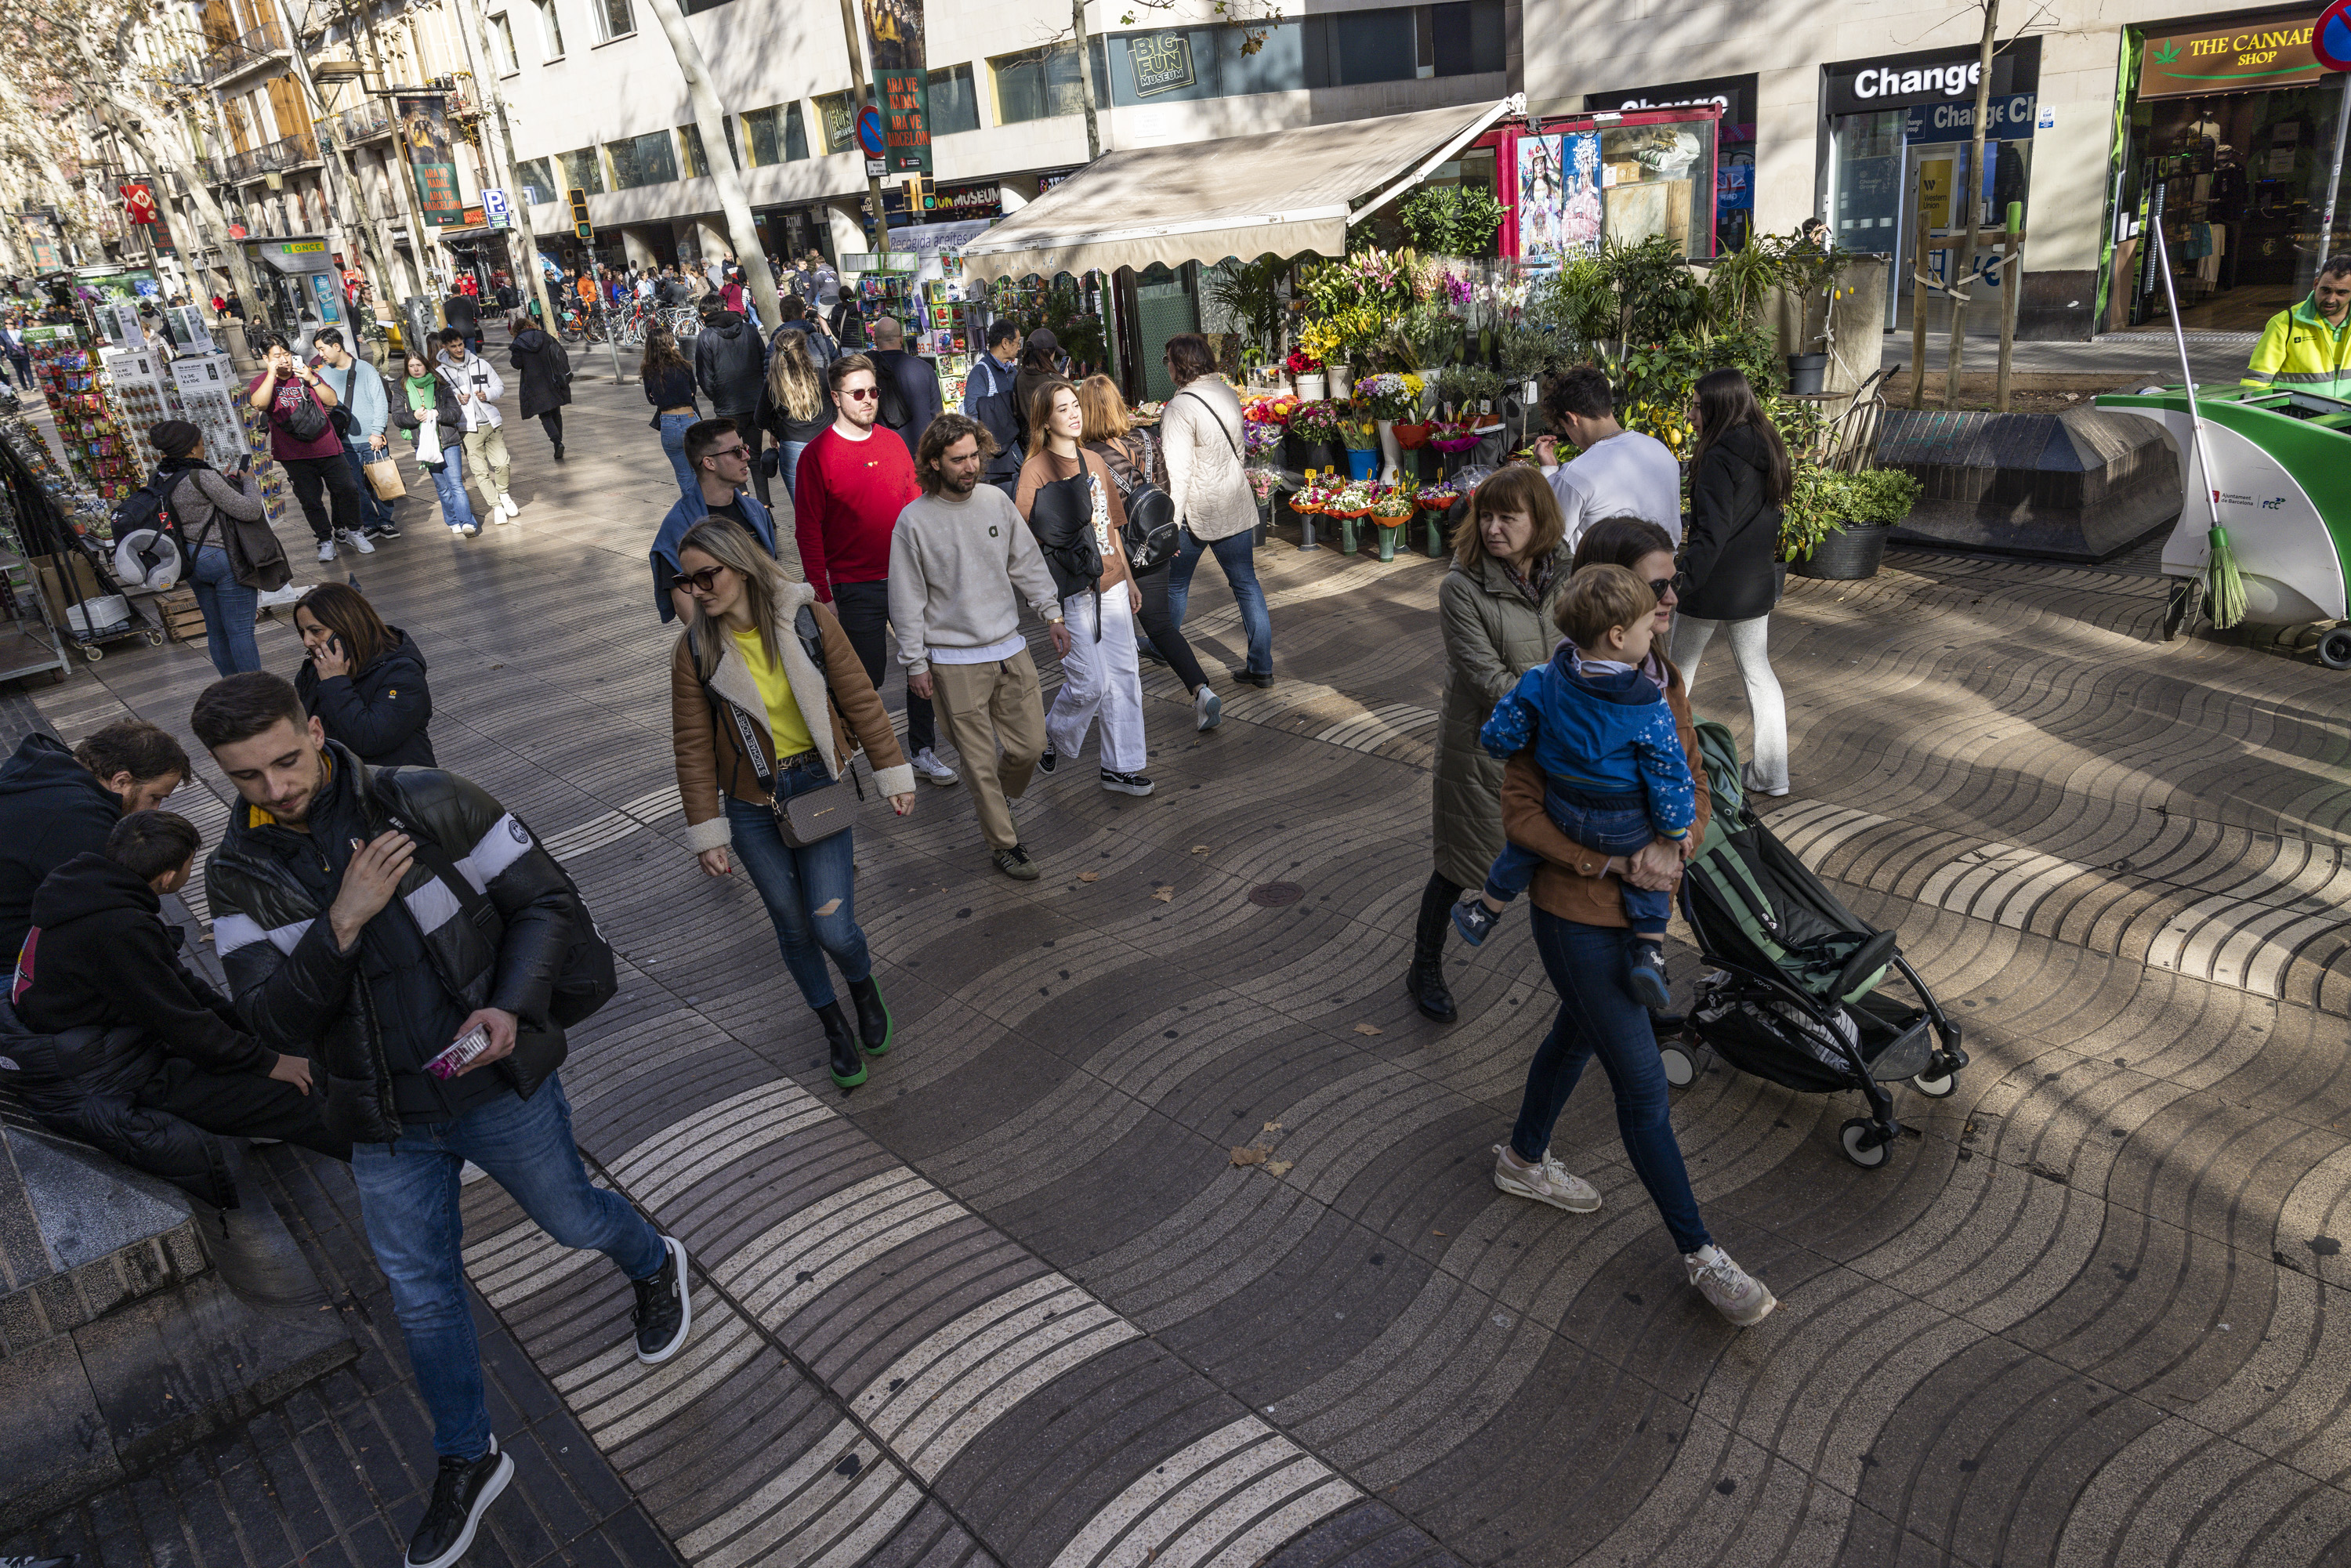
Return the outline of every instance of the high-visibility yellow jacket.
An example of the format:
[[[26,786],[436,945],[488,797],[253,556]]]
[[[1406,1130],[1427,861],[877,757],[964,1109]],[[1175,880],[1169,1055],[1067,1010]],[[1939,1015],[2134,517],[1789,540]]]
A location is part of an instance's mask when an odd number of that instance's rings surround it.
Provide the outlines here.
[[[2329,324],[2315,309],[2314,296],[2273,317],[2252,354],[2244,383],[2307,392],[2351,401],[2351,313],[2341,325]]]

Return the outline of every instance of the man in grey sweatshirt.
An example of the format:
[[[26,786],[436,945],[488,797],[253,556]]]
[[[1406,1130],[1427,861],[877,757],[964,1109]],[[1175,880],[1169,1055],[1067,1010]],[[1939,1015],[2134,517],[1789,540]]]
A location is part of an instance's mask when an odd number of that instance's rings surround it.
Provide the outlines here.
[[[1058,653],[1066,654],[1070,642],[1054,581],[1028,526],[1001,489],[977,483],[996,443],[978,421],[952,412],[931,421],[917,446],[914,467],[924,493],[903,510],[892,534],[888,610],[911,694],[933,700],[960,757],[982,831],[998,868],[1017,880],[1035,881],[1040,871],[1020,844],[1007,800],[1024,793],[1047,741],[1036,670],[1019,626],[1023,597],[1048,624]]]

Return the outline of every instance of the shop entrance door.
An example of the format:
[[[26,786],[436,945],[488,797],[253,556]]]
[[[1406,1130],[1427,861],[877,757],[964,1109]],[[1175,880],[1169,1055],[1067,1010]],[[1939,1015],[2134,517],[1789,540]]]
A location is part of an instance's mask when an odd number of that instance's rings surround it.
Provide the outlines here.
[[[2032,141],[1989,141],[1985,147],[1986,176],[1970,179],[1970,141],[1912,142],[1906,146],[1896,246],[1896,265],[1888,297],[1887,324],[1890,329],[1909,329],[1916,274],[1922,273],[1940,287],[1949,287],[1953,271],[1967,268],[1968,223],[1980,216],[1986,229],[2001,225],[2002,164],[2021,201],[2032,144]],[[1996,252],[1986,252],[1973,287],[1970,287],[1969,331],[1998,334],[2003,289],[2011,280],[1996,267]],[[1928,326],[1930,332],[1948,330],[1951,304],[1947,295],[1936,292],[1928,300]],[[1928,243],[1923,266],[1917,256],[1918,214],[1922,199],[1927,212]],[[1973,189],[1977,199],[1971,204],[1965,193]]]

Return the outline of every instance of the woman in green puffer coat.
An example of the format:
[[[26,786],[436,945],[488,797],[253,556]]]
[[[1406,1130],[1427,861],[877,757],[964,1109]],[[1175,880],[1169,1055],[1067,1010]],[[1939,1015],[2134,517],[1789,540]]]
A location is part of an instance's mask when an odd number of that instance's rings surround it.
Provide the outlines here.
[[[1477,738],[1496,701],[1511,690],[1524,672],[1547,661],[1561,637],[1552,618],[1570,576],[1562,513],[1546,479],[1532,466],[1512,465],[1494,475],[1474,492],[1454,538],[1454,562],[1437,595],[1448,670],[1442,700],[1433,792],[1434,869],[1423,892],[1406,988],[1426,1018],[1450,1022],[1457,1011],[1442,973],[1442,955],[1453,907],[1468,888],[1480,886],[1504,841],[1499,800],[1504,763],[1483,751]]]

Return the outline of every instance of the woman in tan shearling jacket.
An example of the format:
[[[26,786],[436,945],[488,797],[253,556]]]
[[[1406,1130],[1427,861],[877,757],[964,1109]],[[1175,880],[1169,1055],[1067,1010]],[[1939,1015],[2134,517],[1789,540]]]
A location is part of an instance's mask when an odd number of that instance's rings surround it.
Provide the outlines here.
[[[861,744],[881,792],[901,816],[914,804],[913,779],[882,703],[838,620],[804,582],[791,582],[746,529],[714,517],[690,528],[679,544],[677,584],[695,601],[695,613],[675,647],[672,675],[674,749],[689,841],[707,875],[724,876],[740,858],[770,915],[786,967],[825,1029],[835,1082],[849,1090],[867,1080],[865,1055],[883,1056],[892,1045],[892,1017],[874,981],[865,938],[853,915],[853,833],[847,828],[799,849],[785,843],[776,822],[775,803],[831,786],[845,818],[855,809],[855,794],[841,782]],[[827,956],[846,981],[859,1015],[853,1030],[833,989]],[[812,636],[822,652],[821,671],[803,643]]]

